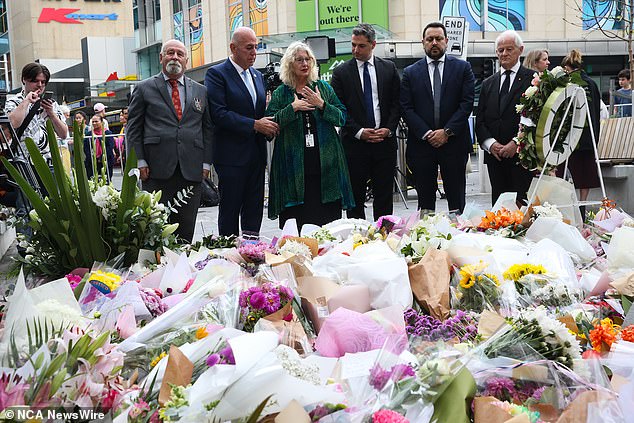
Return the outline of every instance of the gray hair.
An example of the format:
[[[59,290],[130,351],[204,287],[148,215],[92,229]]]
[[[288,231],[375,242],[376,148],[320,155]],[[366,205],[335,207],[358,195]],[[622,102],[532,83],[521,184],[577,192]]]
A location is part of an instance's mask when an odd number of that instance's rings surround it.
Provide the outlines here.
[[[293,70],[293,64],[296,57],[297,53],[301,51],[306,52],[311,59],[311,70],[309,74],[307,83],[315,82],[318,78],[318,70],[316,57],[308,45],[300,41],[297,41],[290,44],[281,60],[280,78],[284,84],[293,88],[297,88],[296,85],[297,81],[296,76]]]
[[[61,112],[64,114],[69,114],[69,116],[71,111],[70,109],[67,105],[60,105],[59,107]]]
[[[516,47],[520,48],[524,45],[522,39],[516,31],[512,30],[505,30],[507,31],[503,31],[500,35],[499,34],[495,41],[495,48],[497,51],[498,45],[502,40],[509,38],[512,38]]]
[[[352,29],[352,34],[356,36],[365,36],[370,43],[374,42],[376,39],[376,33],[372,25],[365,23],[361,23]]]
[[[170,44],[177,44],[185,50],[185,55],[187,58],[188,54],[187,49],[184,44],[180,41],[175,39],[170,39],[163,43],[160,54],[165,54],[168,46]]]
[[[255,31],[252,28],[248,27],[239,27],[234,30],[232,37],[231,42],[232,43],[236,44],[237,43],[247,34],[251,35],[257,38]]]

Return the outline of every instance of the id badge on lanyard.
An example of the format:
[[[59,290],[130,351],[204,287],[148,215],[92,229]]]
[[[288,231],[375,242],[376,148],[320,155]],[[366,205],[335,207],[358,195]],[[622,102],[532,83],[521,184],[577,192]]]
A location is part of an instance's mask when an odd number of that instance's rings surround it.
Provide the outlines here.
[[[310,132],[305,135],[305,143],[306,147],[310,148],[315,146],[314,139],[314,135]]]

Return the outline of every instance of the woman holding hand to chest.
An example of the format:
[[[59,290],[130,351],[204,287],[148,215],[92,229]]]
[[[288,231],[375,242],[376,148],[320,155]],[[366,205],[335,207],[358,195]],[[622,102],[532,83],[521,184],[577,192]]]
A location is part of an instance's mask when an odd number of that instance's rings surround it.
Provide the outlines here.
[[[342,209],[352,209],[354,202],[345,156],[336,128],[345,125],[346,110],[329,84],[318,79],[316,59],[309,46],[301,42],[294,42],[287,49],[281,61],[280,78],[284,84],[275,89],[265,115],[273,116],[280,127],[280,132],[275,141],[271,166],[269,189],[269,218],[274,219],[279,216],[281,229],[288,218],[297,218],[298,228],[307,223],[321,225],[340,218]]]

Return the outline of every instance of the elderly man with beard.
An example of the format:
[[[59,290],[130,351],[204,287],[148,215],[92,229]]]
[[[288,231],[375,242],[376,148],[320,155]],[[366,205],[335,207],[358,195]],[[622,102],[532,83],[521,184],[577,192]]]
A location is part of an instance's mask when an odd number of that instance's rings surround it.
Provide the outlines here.
[[[204,86],[183,75],[188,61],[188,55],[185,46],[177,40],[169,40],[164,44],[159,57],[162,67],[162,72],[138,84],[133,92],[128,110],[129,116],[126,129],[129,148],[134,150],[138,159],[138,166],[143,189],[149,191],[162,191],[161,202],[165,203],[173,199],[180,190],[191,189],[186,204],[177,209],[179,213],[171,213],[170,221],[180,224],[176,234],[188,242],[192,241],[201,192],[201,181],[209,175],[211,160],[211,120],[208,107],[207,92]]]
[[[473,107],[475,79],[469,63],[446,54],[447,44],[447,31],[441,22],[431,22],[424,28],[422,38],[426,56],[404,70],[400,94],[402,112],[409,129],[406,156],[407,162],[413,173],[418,197],[418,209],[434,211],[436,199],[438,167],[441,173],[450,211],[455,210],[462,212],[465,205],[466,177],[466,165],[472,146],[468,120]]]

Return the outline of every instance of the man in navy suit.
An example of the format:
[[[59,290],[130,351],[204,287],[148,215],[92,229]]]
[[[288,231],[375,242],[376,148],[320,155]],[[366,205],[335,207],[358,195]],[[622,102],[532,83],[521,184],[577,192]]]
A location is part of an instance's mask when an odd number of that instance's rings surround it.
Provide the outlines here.
[[[412,171],[417,191],[419,209],[434,211],[436,199],[438,167],[440,170],[450,210],[463,211],[465,204],[466,176],[466,164],[472,147],[468,119],[473,108],[475,79],[469,63],[465,61],[446,55],[447,35],[444,25],[439,22],[431,22],[423,30],[423,44],[427,56],[404,70],[401,86],[400,99],[402,112],[409,129],[406,156],[408,165]]]
[[[395,63],[372,55],[376,44],[376,33],[371,25],[363,23],[352,29],[351,39],[353,58],[334,69],[331,84],[333,89],[348,111],[346,122],[341,131],[343,143],[346,153],[356,207],[346,213],[348,217],[365,219],[364,205],[368,180],[371,180],[373,196],[373,215],[375,220],[384,215],[390,215],[393,211],[392,199],[397,150],[395,133],[400,117],[399,98],[400,80]]]
[[[220,235],[239,235],[239,226],[245,235],[259,235],[263,212],[264,190],[264,174],[266,163],[266,137],[274,137],[280,129],[272,118],[264,117],[266,102],[265,86],[261,73],[252,67],[256,59],[258,42],[254,31],[246,27],[240,27],[234,31],[230,45],[231,55],[225,62],[212,67],[207,71],[205,82],[207,88],[211,115],[214,124],[212,148],[213,163],[219,178],[220,200],[218,222]]]

